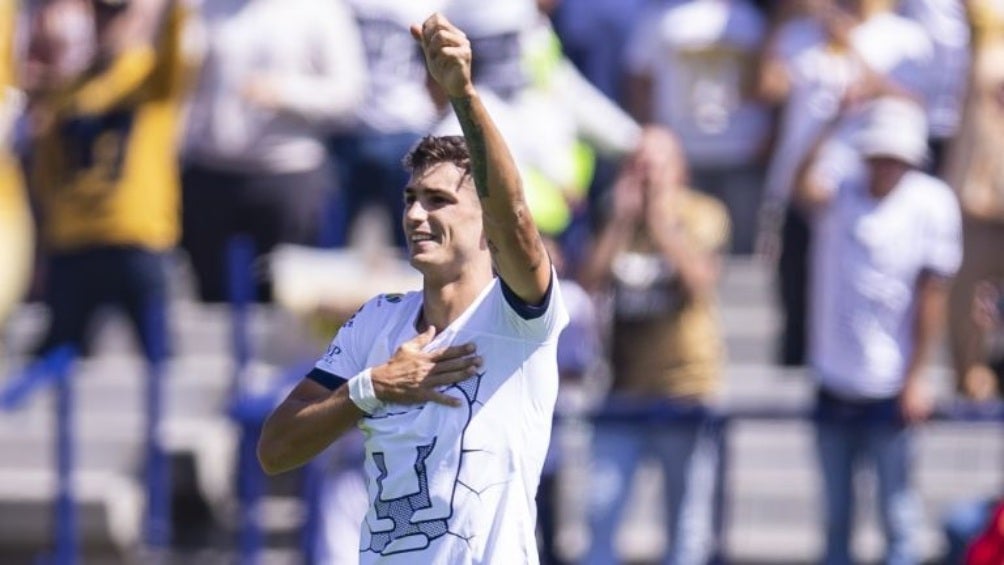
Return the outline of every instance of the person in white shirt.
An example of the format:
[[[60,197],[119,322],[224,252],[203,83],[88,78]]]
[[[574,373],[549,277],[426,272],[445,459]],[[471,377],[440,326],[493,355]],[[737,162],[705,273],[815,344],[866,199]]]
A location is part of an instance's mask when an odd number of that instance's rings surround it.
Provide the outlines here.
[[[805,167],[794,196],[809,209],[814,230],[812,260],[810,364],[819,386],[816,426],[826,505],[826,551],[822,564],[851,563],[850,540],[853,511],[853,469],[862,459],[875,466],[880,511],[887,540],[886,563],[919,563],[917,536],[921,525],[920,502],[912,486],[911,438],[913,427],[929,415],[932,402],[923,377],[943,324],[948,284],[961,260],[960,206],[949,186],[917,169],[927,157],[927,123],[922,106],[908,99],[889,97],[874,101],[866,108],[864,125],[846,141],[830,141],[809,157],[813,164]]]
[[[789,202],[799,164],[804,160],[812,143],[841,107],[889,92],[907,92],[921,100],[929,93],[933,52],[930,39],[918,24],[892,12],[888,0],[853,0],[849,2],[826,1],[815,3],[806,17],[798,17],[782,24],[768,40],[760,70],[760,96],[780,109],[777,137],[767,171],[761,217],[760,251],[769,256],[777,256],[780,303],[783,311],[783,328],[779,342],[779,363],[786,365],[804,364],[807,336],[807,287],[809,231],[805,220]]]
[[[899,4],[899,12],[923,27],[931,41],[933,49],[932,66],[938,72],[931,73],[927,99],[930,128],[929,136],[932,155],[927,169],[941,176],[949,141],[959,128],[971,61],[970,44],[970,31],[965,0],[902,0]]]
[[[651,2],[644,7],[626,51],[629,96],[628,107],[639,122],[659,124],[670,128],[683,144],[694,187],[715,196],[726,204],[733,229],[731,252],[741,254],[752,253],[756,227],[756,211],[759,205],[763,179],[761,160],[770,130],[770,117],[765,106],[755,98],[753,74],[767,31],[765,18],[749,0],[675,0],[666,2]]]
[[[364,98],[366,71],[359,31],[345,0],[202,0],[198,10],[201,24],[188,40],[206,53],[191,105],[184,148],[183,197],[183,246],[188,253],[203,301],[217,302],[228,298],[224,255],[228,239],[238,233],[251,234],[258,254],[266,254],[278,243],[317,244],[325,194],[332,185],[325,140],[341,121],[347,120]],[[264,283],[258,289],[258,299],[269,300],[271,289]]]
[[[411,264],[424,275],[422,291],[374,297],[345,323],[316,367],[271,414],[263,428],[258,453],[263,469],[274,474],[302,465],[356,425],[365,434],[367,483],[370,505],[361,528],[359,560],[363,563],[536,563],[535,496],[547,448],[558,384],[557,337],[569,319],[551,263],[529,214],[514,161],[472,83],[470,41],[442,15],[436,13],[411,31],[422,47],[431,76],[444,91],[463,126],[464,137],[425,137],[405,159],[412,176],[404,189],[405,209],[403,220]]]

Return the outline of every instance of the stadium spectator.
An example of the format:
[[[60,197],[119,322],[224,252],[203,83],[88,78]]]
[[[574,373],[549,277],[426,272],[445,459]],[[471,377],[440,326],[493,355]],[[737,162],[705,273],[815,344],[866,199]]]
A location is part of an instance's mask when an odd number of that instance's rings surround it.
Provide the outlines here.
[[[809,228],[799,208],[787,205],[793,189],[797,168],[823,127],[842,106],[890,92],[907,91],[921,97],[928,89],[932,50],[930,41],[920,26],[889,11],[888,2],[881,0],[855,0],[845,3],[825,0],[811,5],[807,16],[793,19],[776,28],[768,42],[760,68],[759,89],[761,98],[781,106],[779,129],[767,175],[761,231],[762,249],[770,256],[777,255],[778,289],[783,322],[778,355],[780,364],[791,366],[804,364],[809,313],[807,296]]]
[[[627,161],[612,191],[611,216],[599,232],[580,276],[584,288],[593,293],[608,292],[612,295],[612,326],[610,330],[610,364],[613,382],[601,414],[611,414],[595,422],[588,497],[591,544],[584,563],[606,564],[619,562],[614,551],[615,534],[626,509],[631,480],[641,461],[653,458],[660,463],[665,481],[667,524],[671,563],[704,563],[709,558],[712,540],[712,505],[717,454],[701,423],[720,385],[723,350],[715,304],[716,283],[720,272],[720,255],[728,241],[729,225],[724,206],[713,198],[688,187],[687,168],[680,144],[665,130],[653,128],[644,132],[638,151]],[[644,422],[642,416],[668,413],[680,414],[680,421]]]
[[[969,3],[973,41],[973,63],[960,131],[952,146],[947,164],[946,179],[960,193],[964,222],[964,245],[963,262],[951,293],[950,312],[951,342],[956,375],[960,389],[968,398],[988,401],[1004,392],[1004,349],[1000,344],[1001,287],[983,277],[1001,277],[1002,268],[997,250],[1004,239],[1004,180],[999,173],[1001,158],[991,149],[1001,143],[1000,132],[1004,117],[1004,74],[1000,71],[1004,58],[1004,8],[998,3],[977,0]],[[999,500],[984,499],[959,502],[946,513],[945,530],[948,545],[946,563],[961,562],[966,547],[983,527],[987,526],[985,535],[993,535],[993,522],[988,520]],[[966,318],[957,310],[970,299],[974,304],[972,315]],[[990,341],[990,355],[984,355]]]
[[[366,78],[363,50],[355,20],[343,0],[293,0],[279,3],[267,0],[206,0],[201,7],[201,34],[193,34],[193,43],[204,45],[205,60],[191,106],[188,125],[183,182],[184,233],[182,243],[190,257],[202,300],[213,302],[227,300],[226,245],[232,236],[242,233],[252,236],[258,254],[268,253],[277,243],[317,244],[325,194],[332,182],[325,143],[339,119],[347,119],[363,99]],[[258,285],[258,300],[270,300],[270,286],[264,281]]]
[[[1004,327],[1001,320],[1004,315],[1004,289],[999,281],[984,281],[977,285],[974,293],[971,314],[973,324],[981,330],[977,342],[972,344],[976,359],[986,361],[988,371],[976,374],[967,381],[965,393],[969,398],[984,401],[996,398],[1004,389]],[[945,513],[943,525],[947,546],[944,558],[944,563],[962,563],[967,547],[987,525],[995,507],[1002,502],[1001,497],[967,499],[954,503]]]
[[[432,126],[436,118],[436,109],[426,87],[426,75],[420,49],[414,45],[408,29],[409,24],[441,8],[448,0],[427,0],[403,2],[399,0],[347,0],[356,18],[364,48],[368,77],[365,97],[353,120],[332,143],[338,166],[339,189],[328,212],[329,222],[321,244],[341,247],[347,244],[356,219],[367,204],[377,204],[385,211],[391,227],[390,240],[402,250],[406,243],[398,221],[404,211],[400,190],[407,181],[407,174],[400,164],[400,159]]]
[[[985,525],[984,529],[967,550],[964,561],[964,565],[995,565],[1004,562],[1004,503],[998,501]]]
[[[853,476],[860,463],[873,465],[877,479],[878,505],[887,542],[885,563],[920,563],[918,536],[922,519],[919,499],[913,489],[912,432],[929,414],[933,402],[924,377],[943,322],[948,282],[961,260],[960,221],[957,201],[946,184],[917,170],[927,157],[927,128],[923,107],[907,98],[884,97],[867,105],[864,125],[845,142],[839,139],[827,142],[809,155],[794,196],[809,211],[814,231],[812,261],[810,365],[817,383],[816,429],[825,496],[825,564],[853,563],[850,543],[854,503]]]
[[[680,138],[690,167],[694,186],[715,196],[727,205],[733,229],[732,252],[742,254],[752,253],[763,178],[762,158],[770,129],[770,113],[755,97],[755,73],[757,56],[765,40],[766,20],[749,0],[686,0],[674,2],[653,2],[646,5],[628,45],[626,64],[629,75],[629,110],[641,123],[656,123],[670,128]]]
[[[553,0],[549,9],[557,33],[570,60],[588,80],[609,98],[622,106],[627,105],[627,94],[624,88],[625,71],[624,67],[625,51],[631,36],[634,32],[641,9],[648,0]]]
[[[991,378],[989,367],[980,360],[978,348],[972,347],[983,342],[984,331],[968,316],[976,285],[982,281],[1004,279],[1004,255],[1000,252],[1004,241],[1004,159],[999,148],[1004,144],[1004,7],[1000,3],[978,1],[971,4],[974,35],[974,55],[969,90],[960,128],[950,152],[945,180],[958,192],[962,205],[964,224],[964,261],[951,291],[949,325],[954,368],[961,389],[971,395],[981,388],[978,384]]]
[[[949,141],[954,137],[959,126],[970,63],[970,29],[964,0],[903,0],[898,3],[898,12],[922,26],[930,39],[933,47],[931,65],[938,72],[929,72],[930,82],[925,93],[929,121],[931,156],[927,164],[927,171],[942,176]]]
[[[84,73],[63,88],[45,80],[33,86],[30,100],[33,120],[32,189],[38,193],[47,261],[45,301],[51,312],[51,322],[41,347],[42,352],[62,344],[85,346],[88,326],[97,307],[107,303],[123,306],[136,328],[146,357],[156,360],[165,354],[168,258],[179,237],[179,193],[176,143],[184,93],[190,69],[182,50],[181,39],[187,11],[180,2],[159,0],[95,0],[91,4],[95,29],[93,56]],[[41,58],[32,62],[43,77],[55,76]]]
[[[24,106],[24,94],[18,87],[15,78],[16,63],[14,33],[18,16],[16,3],[6,1],[0,8],[0,103],[0,247],[4,252],[4,260],[0,262],[0,329],[4,325],[10,313],[23,297],[29,282],[32,264],[34,242],[33,223],[26,197],[20,165],[14,150],[15,128]],[[0,358],[5,357],[0,344]]]

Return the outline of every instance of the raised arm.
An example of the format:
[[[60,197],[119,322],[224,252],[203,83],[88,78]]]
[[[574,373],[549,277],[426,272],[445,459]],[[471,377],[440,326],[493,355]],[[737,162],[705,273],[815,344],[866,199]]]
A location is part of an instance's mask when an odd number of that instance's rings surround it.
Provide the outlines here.
[[[168,23],[182,25],[171,20],[170,10],[178,0],[133,0],[121,6],[102,2],[95,3],[94,18],[96,36],[95,53],[89,69],[81,82],[76,83],[66,95],[57,92],[55,96],[46,96],[42,101],[53,111],[70,110],[78,114],[102,114],[133,95],[148,82],[158,67],[158,47],[162,50],[172,46],[157,44]],[[52,93],[39,92],[43,95]]]
[[[838,115],[825,124],[817,135],[810,148],[797,167],[793,189],[792,198],[795,203],[806,211],[812,211],[826,207],[834,197],[830,179],[823,178],[819,173],[818,165],[820,158],[824,153],[828,142],[832,140],[839,126],[842,114]]]
[[[460,124],[470,152],[474,181],[482,205],[484,226],[497,273],[516,295],[529,304],[540,304],[550,284],[551,264],[525,199],[520,176],[514,160],[498,129],[486,110],[471,80],[471,46],[464,33],[439,14],[434,14],[420,26],[412,25],[412,34],[421,45],[430,74],[447,95]]]

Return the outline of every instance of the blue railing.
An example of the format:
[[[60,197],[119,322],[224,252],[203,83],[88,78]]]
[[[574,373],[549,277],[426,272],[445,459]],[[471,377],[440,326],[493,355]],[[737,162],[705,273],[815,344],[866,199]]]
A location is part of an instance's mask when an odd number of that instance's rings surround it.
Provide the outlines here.
[[[231,330],[234,371],[231,390],[232,396],[231,407],[245,407],[258,401],[247,388],[248,373],[253,355],[248,321],[249,311],[255,292],[254,261],[255,249],[251,236],[238,234],[229,241],[226,257],[228,269],[228,285],[231,313]],[[238,449],[238,464],[237,492],[239,507],[238,560],[243,565],[253,565],[257,563],[264,545],[264,537],[260,521],[260,503],[265,487],[265,476],[258,463],[256,449],[264,418],[237,418],[241,431]],[[230,411],[236,415],[242,408]]]
[[[229,416],[240,425],[241,433],[238,457],[238,492],[240,511],[239,562],[246,565],[258,563],[264,544],[264,534],[260,520],[260,502],[265,492],[266,480],[257,458],[256,449],[264,421],[284,392],[304,377],[312,367],[312,363],[295,364],[288,368],[264,390],[252,393],[247,386],[247,374],[253,357],[249,321],[249,309],[255,294],[254,258],[255,252],[253,243],[248,236],[237,236],[230,241],[227,253],[231,315],[232,345],[235,368]],[[318,491],[322,473],[317,463],[307,466],[303,471],[302,493],[306,517],[302,528],[301,544],[305,562],[313,564],[317,533]]]
[[[146,453],[145,464],[146,498],[147,503],[144,527],[144,538],[147,549],[151,551],[153,557],[161,557],[170,549],[172,533],[172,515],[171,504],[172,482],[170,461],[163,443],[162,423],[164,419],[165,387],[167,375],[166,370],[168,356],[167,315],[167,302],[154,299],[146,305],[147,313],[145,320],[147,375],[145,398],[146,419],[145,432]]]
[[[6,386],[0,394],[0,409],[7,411],[18,409],[37,391],[51,386],[55,390],[56,406],[56,435],[54,444],[57,478],[57,490],[53,508],[54,530],[52,562],[56,565],[73,565],[77,564],[79,538],[73,482],[74,451],[73,430],[73,403],[72,384],[69,377],[76,354],[75,347],[63,346],[54,349],[48,354],[28,366],[19,374],[8,380]]]
[[[54,440],[57,480],[57,492],[54,504],[54,554],[51,559],[58,565],[69,565],[77,562],[79,532],[73,483],[75,465],[76,443],[74,421],[76,413],[74,400],[72,366],[77,357],[77,350],[70,345],[56,348],[9,379],[0,394],[0,410],[11,411],[18,409],[35,393],[50,387],[54,389],[55,401],[56,433]],[[149,363],[146,396],[146,446],[145,481],[147,501],[145,512],[143,541],[146,548],[155,554],[169,548],[171,532],[170,483],[169,461],[161,440],[160,425],[162,420],[164,364],[160,361]]]

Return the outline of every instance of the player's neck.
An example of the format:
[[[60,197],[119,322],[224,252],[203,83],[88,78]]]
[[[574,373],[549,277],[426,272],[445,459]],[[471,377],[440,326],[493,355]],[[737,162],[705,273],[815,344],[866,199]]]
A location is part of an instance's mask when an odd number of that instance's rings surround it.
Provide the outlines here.
[[[492,275],[490,271],[483,273],[470,270],[459,278],[448,282],[441,282],[426,280],[423,287],[423,310],[418,322],[418,330],[423,331],[430,325],[434,325],[439,332],[459,317],[477,298],[485,288],[492,280]]]

